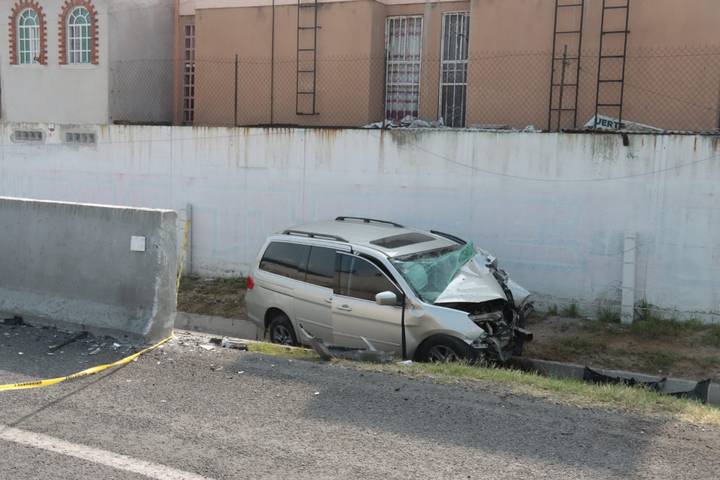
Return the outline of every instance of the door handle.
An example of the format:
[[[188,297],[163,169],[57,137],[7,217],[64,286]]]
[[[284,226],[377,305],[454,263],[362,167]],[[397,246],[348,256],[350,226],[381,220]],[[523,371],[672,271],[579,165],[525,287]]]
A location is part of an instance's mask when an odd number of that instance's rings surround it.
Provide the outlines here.
[[[328,304],[332,304],[332,297],[324,299],[324,302]]]
[[[346,312],[352,311],[352,308],[350,306],[346,305],[341,305],[343,306],[338,306],[337,309],[343,311],[348,311]]]

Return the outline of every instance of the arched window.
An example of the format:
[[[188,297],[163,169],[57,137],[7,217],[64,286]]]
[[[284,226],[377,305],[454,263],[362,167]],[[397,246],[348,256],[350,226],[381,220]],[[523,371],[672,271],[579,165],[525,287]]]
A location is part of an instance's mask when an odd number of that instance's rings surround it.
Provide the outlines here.
[[[40,51],[40,22],[37,13],[31,9],[26,9],[19,15],[17,28],[18,50],[17,55],[19,64],[31,64],[39,61]]]
[[[68,63],[73,64],[86,64],[91,63],[91,43],[92,39],[91,32],[91,20],[89,11],[84,7],[75,7],[68,16],[67,23],[67,45]]]
[[[66,0],[59,23],[61,29],[60,36],[60,64],[98,64],[98,46],[97,13],[90,0]]]
[[[10,63],[14,65],[46,64],[46,34],[45,17],[42,7],[34,0],[20,0],[15,3],[10,16]]]

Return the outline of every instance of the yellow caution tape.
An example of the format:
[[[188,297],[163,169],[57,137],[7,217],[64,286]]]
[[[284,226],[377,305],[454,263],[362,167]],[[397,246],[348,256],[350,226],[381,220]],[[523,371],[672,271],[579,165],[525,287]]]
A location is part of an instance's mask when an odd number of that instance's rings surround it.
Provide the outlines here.
[[[88,376],[99,373],[110,368],[125,365],[135,360],[142,355],[147,353],[159,347],[172,339],[172,335],[157,343],[136,353],[112,363],[95,366],[67,376],[50,379],[38,380],[4,385],[0,385],[0,391],[19,390],[43,387],[57,384],[62,382],[76,380]]]

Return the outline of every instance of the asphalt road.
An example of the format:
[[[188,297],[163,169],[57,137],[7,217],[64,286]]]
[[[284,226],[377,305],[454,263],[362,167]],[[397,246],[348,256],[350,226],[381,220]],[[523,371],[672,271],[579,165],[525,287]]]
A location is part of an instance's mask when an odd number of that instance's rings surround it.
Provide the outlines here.
[[[187,340],[173,343],[113,372],[48,388],[0,393],[0,478],[16,479],[257,478],[379,478],[595,479],[618,478],[717,479],[720,468],[720,429],[563,406],[497,389],[493,391],[473,385],[442,385],[389,375],[361,372],[339,366],[288,360],[218,348],[208,351]],[[77,367],[77,358],[65,357],[48,364],[46,350],[52,331],[12,330],[0,326],[0,383],[32,378],[41,367],[51,369],[55,375]],[[88,348],[84,346],[75,353],[85,359]]]

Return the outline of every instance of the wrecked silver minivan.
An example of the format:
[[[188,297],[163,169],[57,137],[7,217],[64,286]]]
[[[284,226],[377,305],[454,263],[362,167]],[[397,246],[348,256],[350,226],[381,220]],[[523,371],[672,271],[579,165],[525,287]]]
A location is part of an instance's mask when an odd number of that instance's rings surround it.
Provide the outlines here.
[[[391,352],[406,358],[423,361],[484,360],[505,361],[509,356],[521,354],[524,342],[531,340],[532,335],[524,329],[526,319],[532,308],[529,292],[511,280],[490,254],[452,235],[436,231],[429,232],[407,228],[392,222],[356,217],[339,217],[334,221],[302,225],[269,237],[264,244],[250,273],[246,298],[249,318],[266,332],[271,341],[288,345],[307,344],[310,338],[320,339],[326,345]]]

